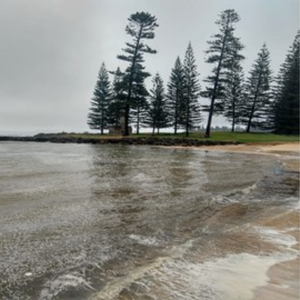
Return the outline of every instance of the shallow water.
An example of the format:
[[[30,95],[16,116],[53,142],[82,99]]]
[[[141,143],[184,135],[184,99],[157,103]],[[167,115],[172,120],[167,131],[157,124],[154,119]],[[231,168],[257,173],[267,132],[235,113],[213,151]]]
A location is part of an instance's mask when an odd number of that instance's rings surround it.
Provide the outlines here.
[[[265,212],[260,206],[263,200],[265,206],[280,207],[287,204],[292,206],[297,200],[294,187],[284,182],[290,175],[283,174],[278,163],[270,158],[239,154],[214,153],[195,150],[154,148],[143,146],[55,144],[47,143],[0,142],[0,299],[37,299],[41,300],[97,299],[226,299],[213,283],[217,280],[211,272],[205,277],[205,268],[217,269],[213,263],[202,265],[205,257],[219,257],[222,266],[227,266],[220,257],[225,256],[221,248],[211,241],[220,239],[238,225],[241,212],[233,220],[222,222],[213,217],[228,206],[237,204],[248,210],[250,202],[253,211],[259,215]],[[229,256],[229,260],[250,258],[244,255],[240,256]],[[250,210],[249,218],[253,218]]]

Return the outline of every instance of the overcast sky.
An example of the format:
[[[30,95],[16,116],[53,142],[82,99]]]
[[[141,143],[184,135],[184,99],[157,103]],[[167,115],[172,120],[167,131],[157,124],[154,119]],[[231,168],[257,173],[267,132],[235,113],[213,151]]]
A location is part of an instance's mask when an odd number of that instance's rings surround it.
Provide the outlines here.
[[[124,33],[129,15],[138,11],[147,11],[156,16],[159,24],[155,39],[149,42],[150,46],[159,52],[155,55],[145,55],[147,70],[153,74],[159,72],[166,83],[177,56],[183,57],[189,41],[191,41],[197,63],[202,89],[206,85],[202,81],[210,72],[211,66],[204,61],[204,52],[211,35],[218,31],[215,23],[221,11],[228,9],[235,9],[242,19],[237,25],[236,36],[240,37],[246,47],[243,53],[246,58],[244,65],[246,76],[263,43],[267,44],[271,54],[271,67],[276,75],[296,34],[299,24],[299,0],[42,0],[0,0],[0,134],[32,134],[42,132],[72,131],[79,132],[89,130],[86,122],[91,98],[101,63],[105,62],[107,69],[112,70],[126,66],[115,57],[131,38]]]

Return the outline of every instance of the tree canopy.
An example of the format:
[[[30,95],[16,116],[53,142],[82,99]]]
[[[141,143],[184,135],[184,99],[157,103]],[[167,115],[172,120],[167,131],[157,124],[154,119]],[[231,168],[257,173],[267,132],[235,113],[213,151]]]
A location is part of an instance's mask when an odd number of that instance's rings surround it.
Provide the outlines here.
[[[144,67],[142,64],[144,61],[144,53],[155,54],[156,50],[150,48],[143,40],[152,39],[155,37],[154,31],[157,26],[158,28],[156,17],[146,12],[138,12],[132,15],[128,18],[129,23],[126,27],[126,33],[132,37],[132,43],[126,43],[126,48],[122,49],[125,54],[119,55],[116,57],[129,63],[129,65],[126,69],[124,79],[126,81],[127,91],[126,89],[127,95],[124,112],[125,116],[125,135],[129,135],[129,119],[130,107],[134,104],[134,100],[139,100],[145,95],[144,80],[151,75],[144,71]]]
[[[270,53],[265,43],[262,47],[247,77],[244,73],[242,64],[245,57],[241,54],[244,47],[239,38],[235,36],[236,25],[240,20],[238,13],[232,9],[228,9],[221,12],[216,23],[220,29],[208,42],[208,48],[206,52],[205,61],[213,66],[211,74],[203,80],[206,86],[200,93],[200,82],[194,53],[191,43],[188,44],[183,61],[177,56],[175,63],[171,71],[166,91],[161,77],[158,71],[152,79],[153,89],[147,90],[147,78],[151,76],[146,70],[144,55],[157,53],[145,41],[155,38],[155,30],[158,26],[156,17],[147,12],[137,12],[129,16],[125,31],[131,38],[131,42],[127,42],[122,54],[116,57],[128,64],[123,71],[119,68],[114,72],[110,72],[114,77],[111,85],[105,63],[102,63],[92,98],[88,121],[90,128],[98,130],[102,133],[110,125],[119,126],[121,117],[125,119],[124,135],[129,135],[129,124],[134,124],[138,134],[141,126],[150,126],[154,132],[166,127],[173,127],[175,135],[182,128],[188,137],[190,131],[200,126],[204,112],[208,113],[205,137],[209,138],[213,115],[223,115],[231,124],[231,131],[235,130],[236,125],[243,125],[248,133],[252,128],[262,130],[274,130],[278,133],[291,134],[299,134],[299,31],[287,55],[274,84],[270,64]],[[209,105],[200,104],[201,97],[209,99]]]
[[[105,128],[106,129],[109,122],[109,106],[112,94],[110,84],[108,73],[104,63],[102,63],[98,76],[98,77],[91,102],[90,114],[89,112],[88,117],[88,124],[91,129],[95,129],[100,130],[101,134],[103,134]]]

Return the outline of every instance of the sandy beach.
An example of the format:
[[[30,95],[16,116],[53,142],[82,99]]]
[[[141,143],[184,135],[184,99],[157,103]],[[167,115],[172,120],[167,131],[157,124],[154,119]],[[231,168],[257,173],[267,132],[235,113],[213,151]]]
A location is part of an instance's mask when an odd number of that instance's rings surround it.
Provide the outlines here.
[[[240,252],[241,243],[251,243],[253,247],[256,245],[256,250],[248,248],[251,255],[254,254],[257,258],[263,255],[271,258],[279,253],[286,257],[283,261],[271,262],[268,265],[262,261],[258,267],[267,276],[264,278],[261,273],[256,270],[252,270],[255,276],[262,276],[260,283],[256,282],[257,287],[253,289],[253,299],[262,300],[282,300],[299,299],[299,204],[298,207],[292,209],[288,208],[285,210],[274,210],[272,216],[263,214],[248,224],[251,229],[260,228],[260,234],[253,236],[253,232],[248,236],[244,234],[237,239],[236,252]],[[293,182],[299,190],[299,143],[271,143],[269,144],[256,144],[202,147],[198,149],[202,151],[214,151],[264,155],[272,155],[282,163],[283,169],[297,174],[297,182]],[[264,233],[269,243],[262,243],[261,241],[264,237]],[[244,262],[243,269],[248,270],[249,265]],[[234,217],[233,208],[230,213],[231,217]],[[242,285],[239,290],[248,287]],[[237,268],[237,266],[231,265],[231,268]],[[288,255],[292,256],[288,259]]]
[[[241,205],[233,204],[213,217],[212,224],[215,218],[219,220],[225,217],[224,224],[235,219],[249,218],[249,222],[243,224],[250,230],[241,229],[234,231],[229,239],[232,243],[228,245],[223,242],[229,238],[222,239],[219,246],[225,250],[223,254],[227,252],[227,259],[220,259],[217,264],[208,257],[204,264],[216,264],[211,267],[212,278],[222,281],[224,293],[224,299],[286,300],[299,299],[299,202],[296,207],[274,208],[271,213],[264,207],[260,208],[263,213],[258,213],[255,217]],[[294,186],[295,190],[299,190],[299,162],[300,148],[298,142],[292,143],[256,143],[235,145],[192,147],[171,147],[179,149],[191,149],[208,152],[242,153],[252,155],[262,155],[273,156],[281,165],[283,170],[294,175],[289,184]],[[251,274],[254,280],[242,279],[246,274]],[[237,259],[232,259],[232,255],[236,255]],[[222,274],[225,267],[228,271]],[[215,269],[221,271],[215,274]],[[230,250],[226,251],[227,246]]]
[[[300,146],[298,142],[284,143],[275,142],[273,143],[253,143],[234,145],[220,145],[212,146],[190,147],[174,146],[171,148],[188,148],[209,151],[235,152],[243,153],[260,154],[279,154],[283,155],[285,154],[293,156],[299,155],[300,151]]]
[[[215,151],[236,152],[244,153],[259,154],[267,154],[295,156],[299,155],[300,151],[300,147],[299,143],[296,142],[292,143],[258,143],[244,144],[236,145],[214,146],[205,146],[200,149],[207,150]]]
[[[290,143],[280,143],[252,143],[236,145],[225,145],[207,146],[195,147],[173,146],[171,147],[167,146],[163,146],[163,148],[191,149],[198,149],[202,151],[215,151],[219,152],[240,153],[251,154],[268,155],[272,155],[279,158],[282,162],[285,167],[289,169],[294,171],[299,172],[299,162],[300,148],[300,144],[296,142]]]

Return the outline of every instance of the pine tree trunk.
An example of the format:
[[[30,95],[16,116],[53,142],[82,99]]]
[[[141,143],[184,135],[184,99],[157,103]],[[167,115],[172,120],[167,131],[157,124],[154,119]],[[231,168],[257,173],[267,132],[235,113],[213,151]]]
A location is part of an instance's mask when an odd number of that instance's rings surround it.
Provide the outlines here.
[[[138,50],[140,43],[141,36],[142,34],[143,26],[141,26],[137,40],[136,45],[135,51],[133,57],[131,68],[131,71],[129,81],[129,85],[127,98],[125,110],[125,129],[124,136],[129,136],[129,119],[130,105],[129,105],[131,97],[133,80],[133,73],[136,61]]]
[[[186,137],[190,136],[189,135],[189,109],[187,113],[186,128]]]
[[[140,120],[140,108],[138,105],[137,118],[137,129],[136,133],[139,134]]]
[[[259,74],[259,78],[255,93],[255,94],[249,118],[246,131],[248,134],[250,131],[250,129],[254,113],[257,100],[260,86],[261,78],[261,74]]]
[[[205,135],[205,138],[209,138],[210,136],[210,128],[211,126],[213,113],[215,100],[216,98],[216,94],[219,83],[219,78],[224,55],[225,45],[227,38],[227,34],[225,34],[224,37],[223,41],[222,46],[219,63],[218,64],[214,86],[211,102],[208,119]],[[229,19],[227,22],[227,29],[229,24]]]
[[[175,109],[175,113],[174,128],[174,134],[177,134],[178,118],[178,104],[179,100],[178,91],[176,91],[176,98]]]
[[[101,118],[102,116],[101,121],[101,135],[103,135],[104,131],[104,117],[103,108],[102,106],[102,109]]]
[[[186,128],[186,137],[190,136],[189,135],[189,129],[190,113],[190,97],[191,97],[190,93],[190,89],[189,87],[188,98],[187,109],[186,114],[187,112]]]
[[[177,108],[175,112],[174,128],[174,134],[177,134]]]
[[[251,126],[252,120],[254,113],[256,101],[256,98],[255,98],[252,106],[250,115],[249,117],[247,126],[246,131],[248,133],[250,132],[250,128]]]
[[[124,126],[125,126],[124,130],[125,130],[123,135],[128,136],[129,134],[129,127],[128,129],[129,123],[129,114],[130,108],[129,104],[126,104],[125,109],[125,116],[124,120],[125,118]]]
[[[222,60],[220,59],[217,71],[217,74],[214,86],[213,93],[211,101],[211,105],[210,106],[208,120],[205,135],[204,137],[206,138],[210,138],[210,132],[212,120],[213,113],[215,100],[216,98],[216,93],[218,86],[219,76],[221,68]],[[223,54],[222,55],[223,57]]]
[[[189,135],[189,117],[187,118],[186,127],[186,137],[190,136]]]
[[[233,108],[232,113],[232,125],[231,132],[234,132],[235,126],[235,118],[236,120],[235,111],[235,103],[236,99],[233,99],[232,108]]]

